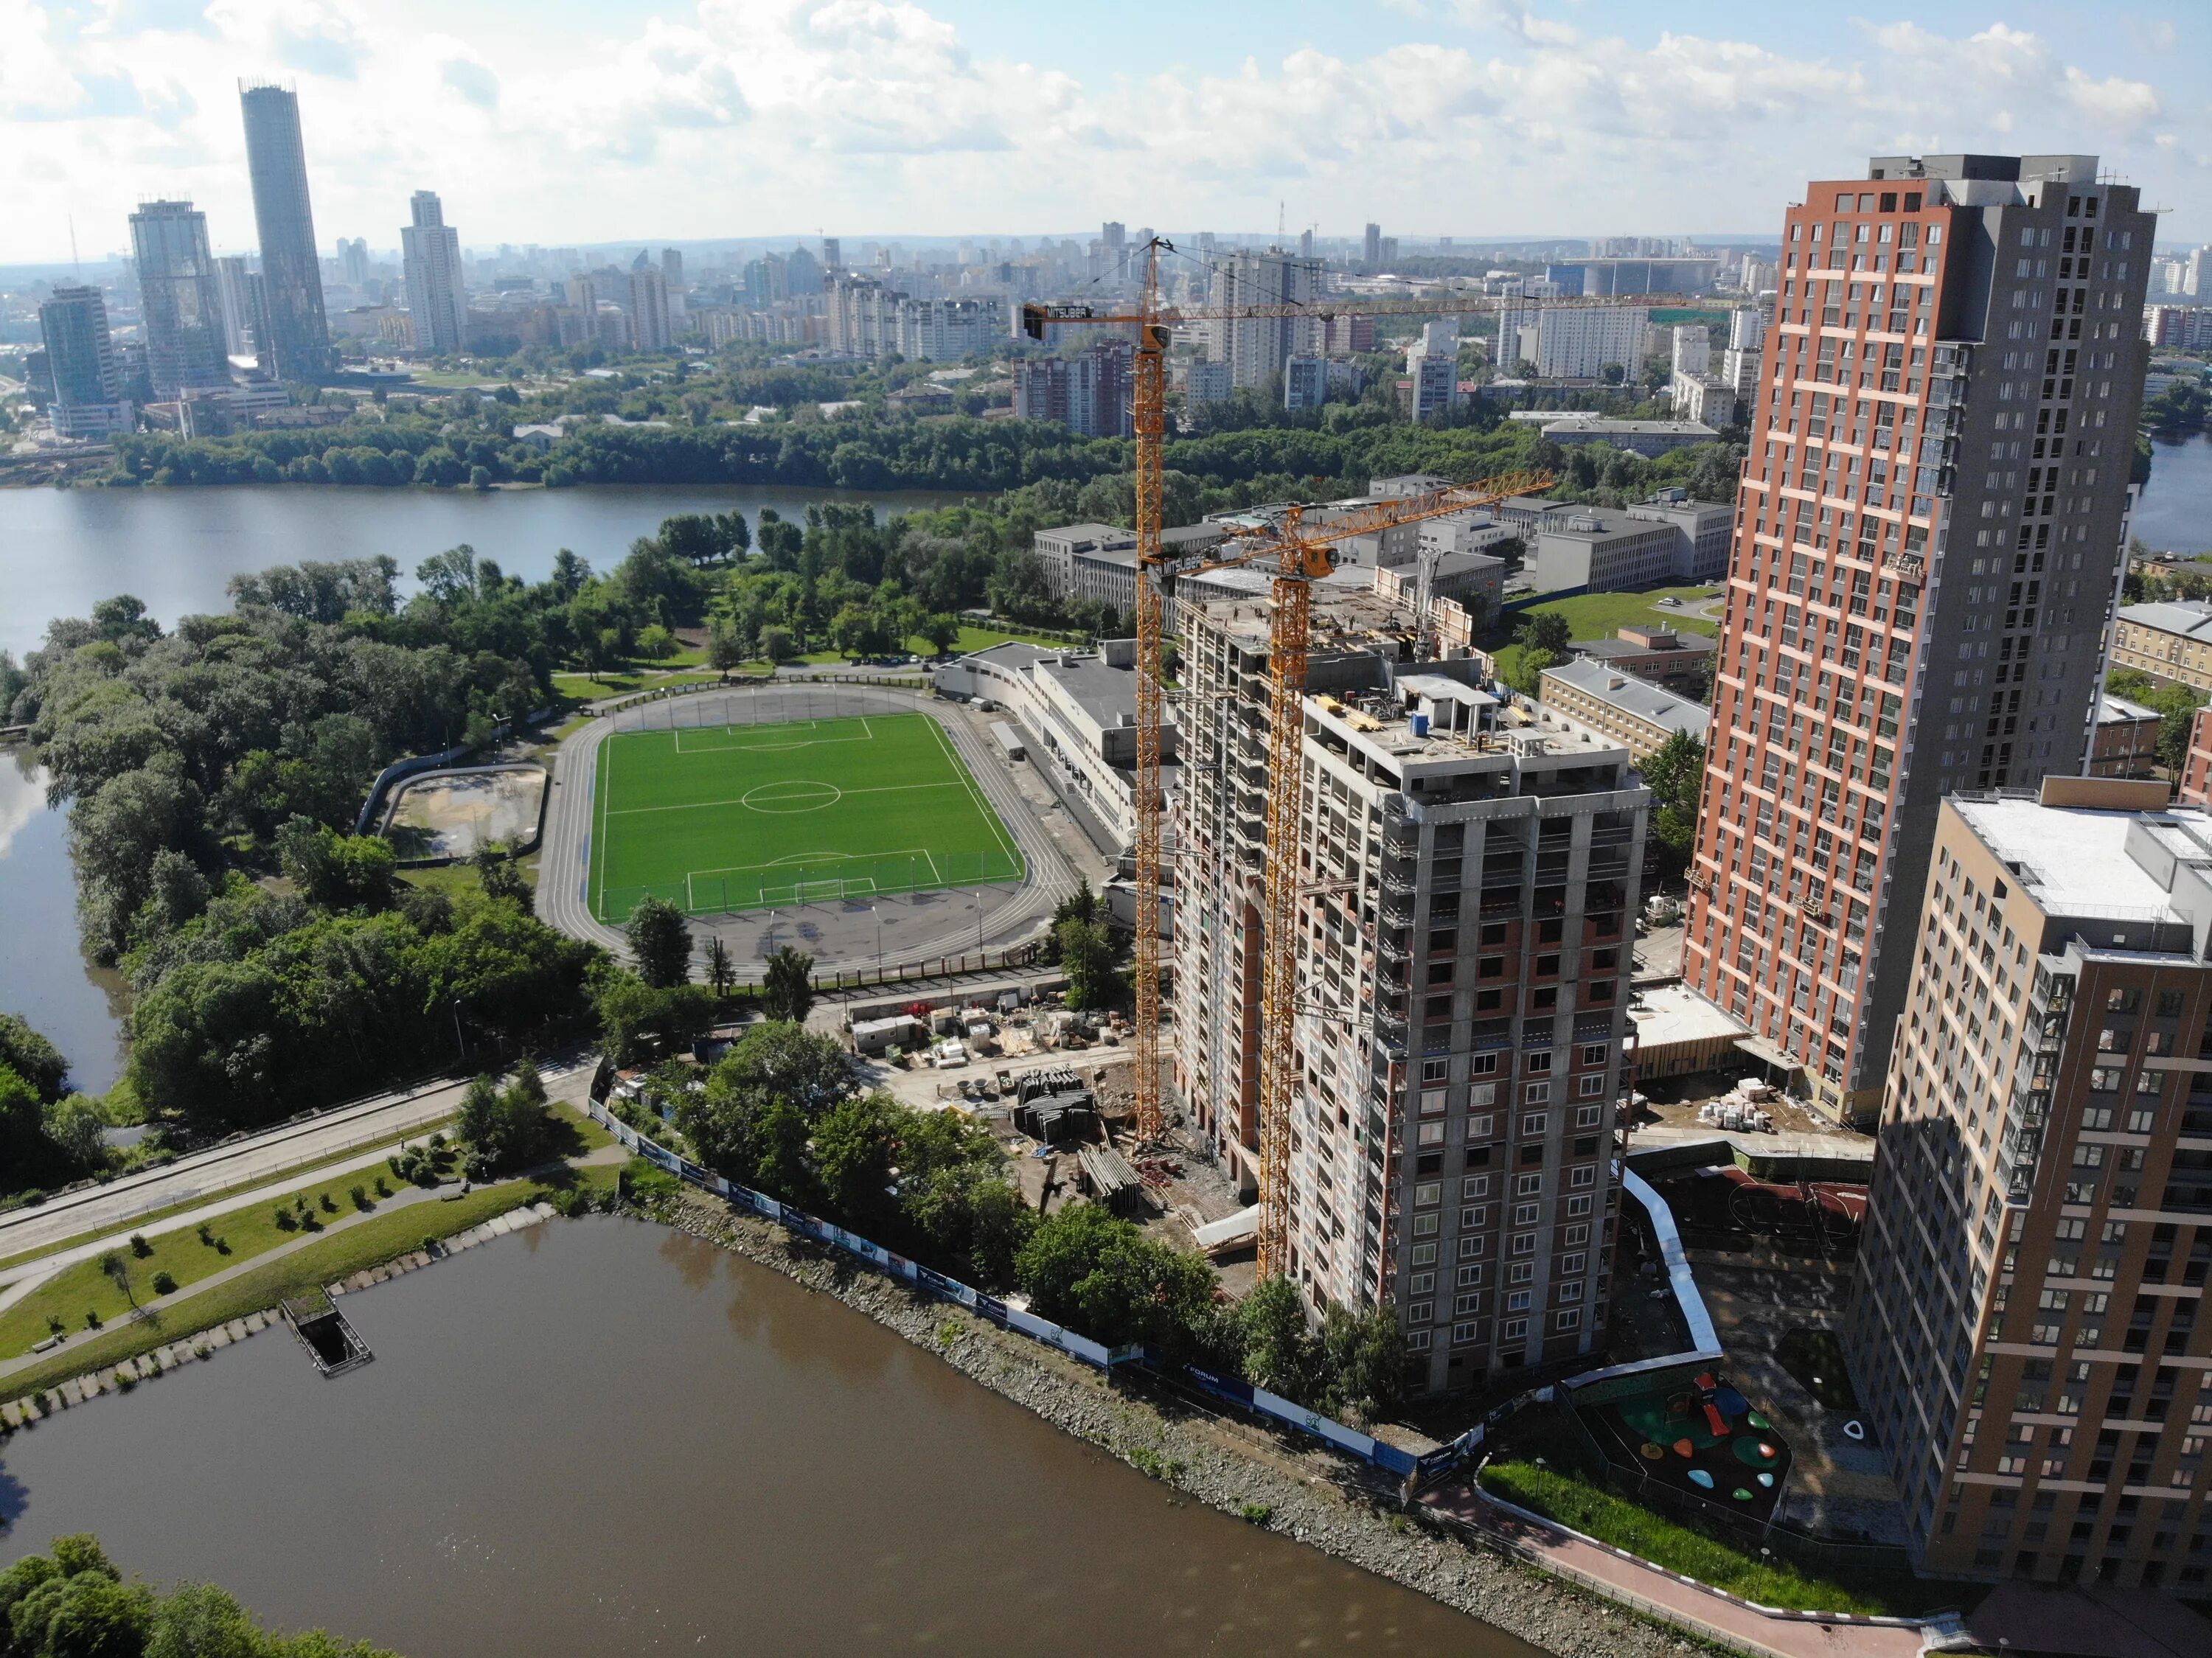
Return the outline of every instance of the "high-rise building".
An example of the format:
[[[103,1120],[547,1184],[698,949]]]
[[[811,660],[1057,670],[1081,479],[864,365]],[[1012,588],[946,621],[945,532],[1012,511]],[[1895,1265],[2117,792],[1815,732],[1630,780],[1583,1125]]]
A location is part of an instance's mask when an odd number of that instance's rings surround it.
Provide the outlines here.
[[[1229,366],[1235,386],[1265,388],[1291,356],[1322,355],[1327,325],[1318,319],[1287,317],[1227,319],[1211,322],[1210,359]],[[1321,264],[1272,249],[1265,252],[1240,251],[1218,262],[1212,282],[1211,303],[1219,307],[1296,303],[1317,299],[1322,288]]]
[[[841,240],[837,238],[824,236],[822,240],[821,265],[825,272],[835,273],[842,269]]]
[[[1620,368],[1633,380],[1643,361],[1649,311],[1634,307],[1552,307],[1537,306],[1500,309],[1497,361],[1508,368],[1523,360],[1533,363],[1539,376],[1597,380],[1609,367]]]
[[[1459,406],[1457,319],[1447,317],[1425,322],[1420,338],[1407,351],[1410,397],[1409,414],[1416,422],[1425,422],[1445,417]]]
[[[225,256],[215,259],[215,275],[227,355],[235,357],[254,356],[258,331],[266,326],[259,307],[265,291],[258,274],[250,270],[248,259],[243,256]]]
[[[442,356],[461,351],[465,343],[467,309],[457,229],[444,223],[441,199],[432,191],[417,190],[410,198],[410,223],[401,229],[403,262],[411,321],[417,349]]]
[[[2212,1257],[2212,817],[2166,806],[2164,783],[2047,774],[2036,798],[2016,790],[1951,794],[1937,808],[1926,882],[1906,900],[1919,919],[1882,1108],[1881,1141],[1844,1345],[1868,1424],[1890,1460],[1917,1564],[1934,1574],[2203,1589],[2212,1562],[2205,1451],[2212,1432],[2212,1321],[2197,1315]]]
[[[1960,789],[2025,786],[2081,768],[2122,532],[2144,360],[2136,336],[2154,227],[2133,187],[2100,182],[2092,156],[1875,158],[1866,179],[1815,183],[1785,219],[1778,314],[1753,402],[1754,434],[1741,481],[1687,930],[1685,975],[1701,993],[1746,1023],[1773,1060],[1802,1069],[1816,1108],[1836,1118],[1873,1115],[1913,973],[1911,938],[1886,938],[1882,921],[1924,886],[1940,798]]]
[[[1364,227],[1363,247],[1363,263],[1370,271],[1378,269],[1382,260],[1381,228],[1377,223],[1369,222]]]
[[[1133,433],[1132,406],[1133,349],[1127,341],[1111,339],[1097,342],[1071,357],[1027,357],[1015,363],[1014,410],[1017,419],[1059,421],[1077,434],[1090,437],[1129,436]]]
[[[1710,332],[1703,323],[1674,326],[1670,331],[1671,369],[1674,374],[1701,375],[1708,372],[1711,358]]]
[[[272,84],[241,85],[241,105],[260,252],[269,338],[258,343],[261,368],[283,379],[312,380],[328,374],[335,364],[330,343],[306,167],[297,96],[291,89]]]
[[[1501,740],[1470,660],[1421,662],[1407,656],[1407,612],[1371,592],[1315,598],[1300,756],[1302,799],[1297,846],[1267,845],[1256,775],[1265,770],[1271,695],[1268,602],[1227,598],[1179,603],[1185,705],[1177,802],[1174,1057],[1176,1087],[1234,1179],[1256,1185],[1265,862],[1294,857],[1308,885],[1299,901],[1299,985],[1285,1268],[1312,1304],[1395,1305],[1406,1334],[1409,1386],[1424,1393],[1468,1387],[1504,1370],[1589,1352],[1602,1339],[1606,1272],[1617,1193],[1612,1166],[1630,944],[1648,802],[1623,747],[1578,728]]]
[[[365,238],[341,239],[337,242],[338,263],[340,276],[346,284],[356,288],[364,287],[370,277],[370,262],[368,245]]]
[[[132,408],[124,393],[121,367],[112,340],[102,294],[97,287],[56,287],[52,298],[40,307],[40,319],[52,395],[51,417],[56,434],[70,438],[94,437],[131,428]]]
[[[229,386],[222,308],[204,216],[187,201],[143,202],[129,220],[139,284],[150,384],[157,399],[173,399],[186,390]]]
[[[672,341],[666,282],[661,270],[648,264],[629,273],[632,340],[635,349],[642,351],[666,349]]]

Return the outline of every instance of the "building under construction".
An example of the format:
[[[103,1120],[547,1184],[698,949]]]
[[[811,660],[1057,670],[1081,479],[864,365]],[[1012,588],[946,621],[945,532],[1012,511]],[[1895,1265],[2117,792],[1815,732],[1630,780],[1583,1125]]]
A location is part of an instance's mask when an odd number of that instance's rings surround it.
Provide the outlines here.
[[[1181,604],[1182,768],[1171,827],[1176,891],[1174,1059],[1176,1089],[1229,1169],[1248,1190],[1259,1182],[1263,877],[1269,857],[1295,857],[1300,877],[1294,1090],[1285,1202],[1286,1270],[1313,1303],[1394,1303],[1407,1330],[1411,1385],[1431,1392],[1471,1386],[1496,1371],[1590,1351],[1599,1343],[1615,1193],[1610,1154],[1648,799],[1624,747],[1579,729],[1522,731],[1480,684],[1475,659],[1421,660],[1410,613],[1369,591],[1316,592],[1300,742],[1299,843],[1270,849],[1264,837],[1269,724],[1269,600],[1219,599]]]

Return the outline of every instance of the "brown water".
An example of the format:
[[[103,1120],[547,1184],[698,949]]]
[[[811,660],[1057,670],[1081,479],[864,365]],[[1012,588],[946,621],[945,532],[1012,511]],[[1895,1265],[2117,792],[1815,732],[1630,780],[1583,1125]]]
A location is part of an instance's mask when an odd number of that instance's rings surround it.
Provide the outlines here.
[[[848,1309],[699,1242],[635,1222],[598,1219],[542,1227],[344,1300],[345,1312],[378,1355],[365,1370],[325,1383],[290,1337],[273,1332],[121,1397],[103,1398],[13,1439],[0,1454],[1,1563],[42,1547],[55,1533],[93,1529],[125,1567],[159,1581],[201,1576],[226,1584],[273,1622],[321,1625],[417,1658],[510,1658],[682,1652],[770,1654],[1414,1653],[1521,1658],[1534,1649],[1426,1600],[1240,1521],[1172,1501],[1164,1489],[1052,1429]]]

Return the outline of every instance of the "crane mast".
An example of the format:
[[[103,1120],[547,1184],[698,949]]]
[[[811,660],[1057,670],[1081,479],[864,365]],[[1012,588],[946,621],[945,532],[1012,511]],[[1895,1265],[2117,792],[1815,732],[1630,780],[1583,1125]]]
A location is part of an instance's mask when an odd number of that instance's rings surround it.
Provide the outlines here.
[[[1287,1272],[1291,1124],[1296,1082],[1297,922],[1302,878],[1297,853],[1300,839],[1302,711],[1310,635],[1311,584],[1332,568],[1331,546],[1352,537],[1551,488],[1550,473],[1522,473],[1372,506],[1308,531],[1303,509],[1293,506],[1279,520],[1235,533],[1240,550],[1225,556],[1170,563],[1163,553],[1162,490],[1165,428],[1165,358],[1176,321],[1467,313],[1500,310],[1507,303],[1488,298],[1395,301],[1322,298],[1306,302],[1167,307],[1160,302],[1159,255],[1172,246],[1158,237],[1148,243],[1136,309],[1078,304],[1025,304],[1024,332],[1041,342],[1052,325],[1136,327],[1132,420],[1135,436],[1137,762],[1133,792],[1136,938],[1133,1060],[1137,1135],[1152,1139],[1165,1127],[1160,1072],[1159,940],[1164,801],[1160,780],[1164,585],[1170,579],[1273,557],[1270,627],[1271,718],[1268,735],[1261,1048],[1259,1275]],[[1433,570],[1422,566],[1416,625],[1424,645],[1432,604]]]

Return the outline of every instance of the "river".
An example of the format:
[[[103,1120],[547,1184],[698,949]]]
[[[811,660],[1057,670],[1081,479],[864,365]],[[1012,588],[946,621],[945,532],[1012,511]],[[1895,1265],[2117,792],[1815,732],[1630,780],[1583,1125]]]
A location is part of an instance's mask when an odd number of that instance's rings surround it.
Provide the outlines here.
[[[510,572],[543,580],[560,548],[571,548],[599,570],[618,562],[632,541],[675,513],[741,510],[753,524],[764,506],[799,519],[811,503],[872,501],[881,515],[956,502],[966,497],[939,493],[604,486],[487,491],[295,486],[0,490],[0,648],[21,654],[38,646],[52,616],[85,615],[96,600],[125,592],[139,597],[166,625],[180,615],[228,609],[226,585],[232,575],[307,558],[330,560],[389,554],[408,578],[428,556],[465,542]]]
[[[2154,467],[2131,519],[2130,531],[2154,551],[2212,552],[2212,434],[2199,433],[2180,440],[2154,440]]]
[[[378,1356],[367,1369],[325,1383],[289,1335],[274,1331],[132,1392],[93,1401],[8,1442],[0,1467],[1,1563],[71,1531],[94,1530],[127,1572],[220,1582],[273,1623],[319,1625],[418,1658],[538,1658],[547,1653],[1280,1653],[1303,1649],[1522,1658],[1534,1649],[1403,1589],[1216,1512],[1189,1506],[830,1299],[690,1237],[624,1219],[543,1226],[345,1299],[345,1312]]]

